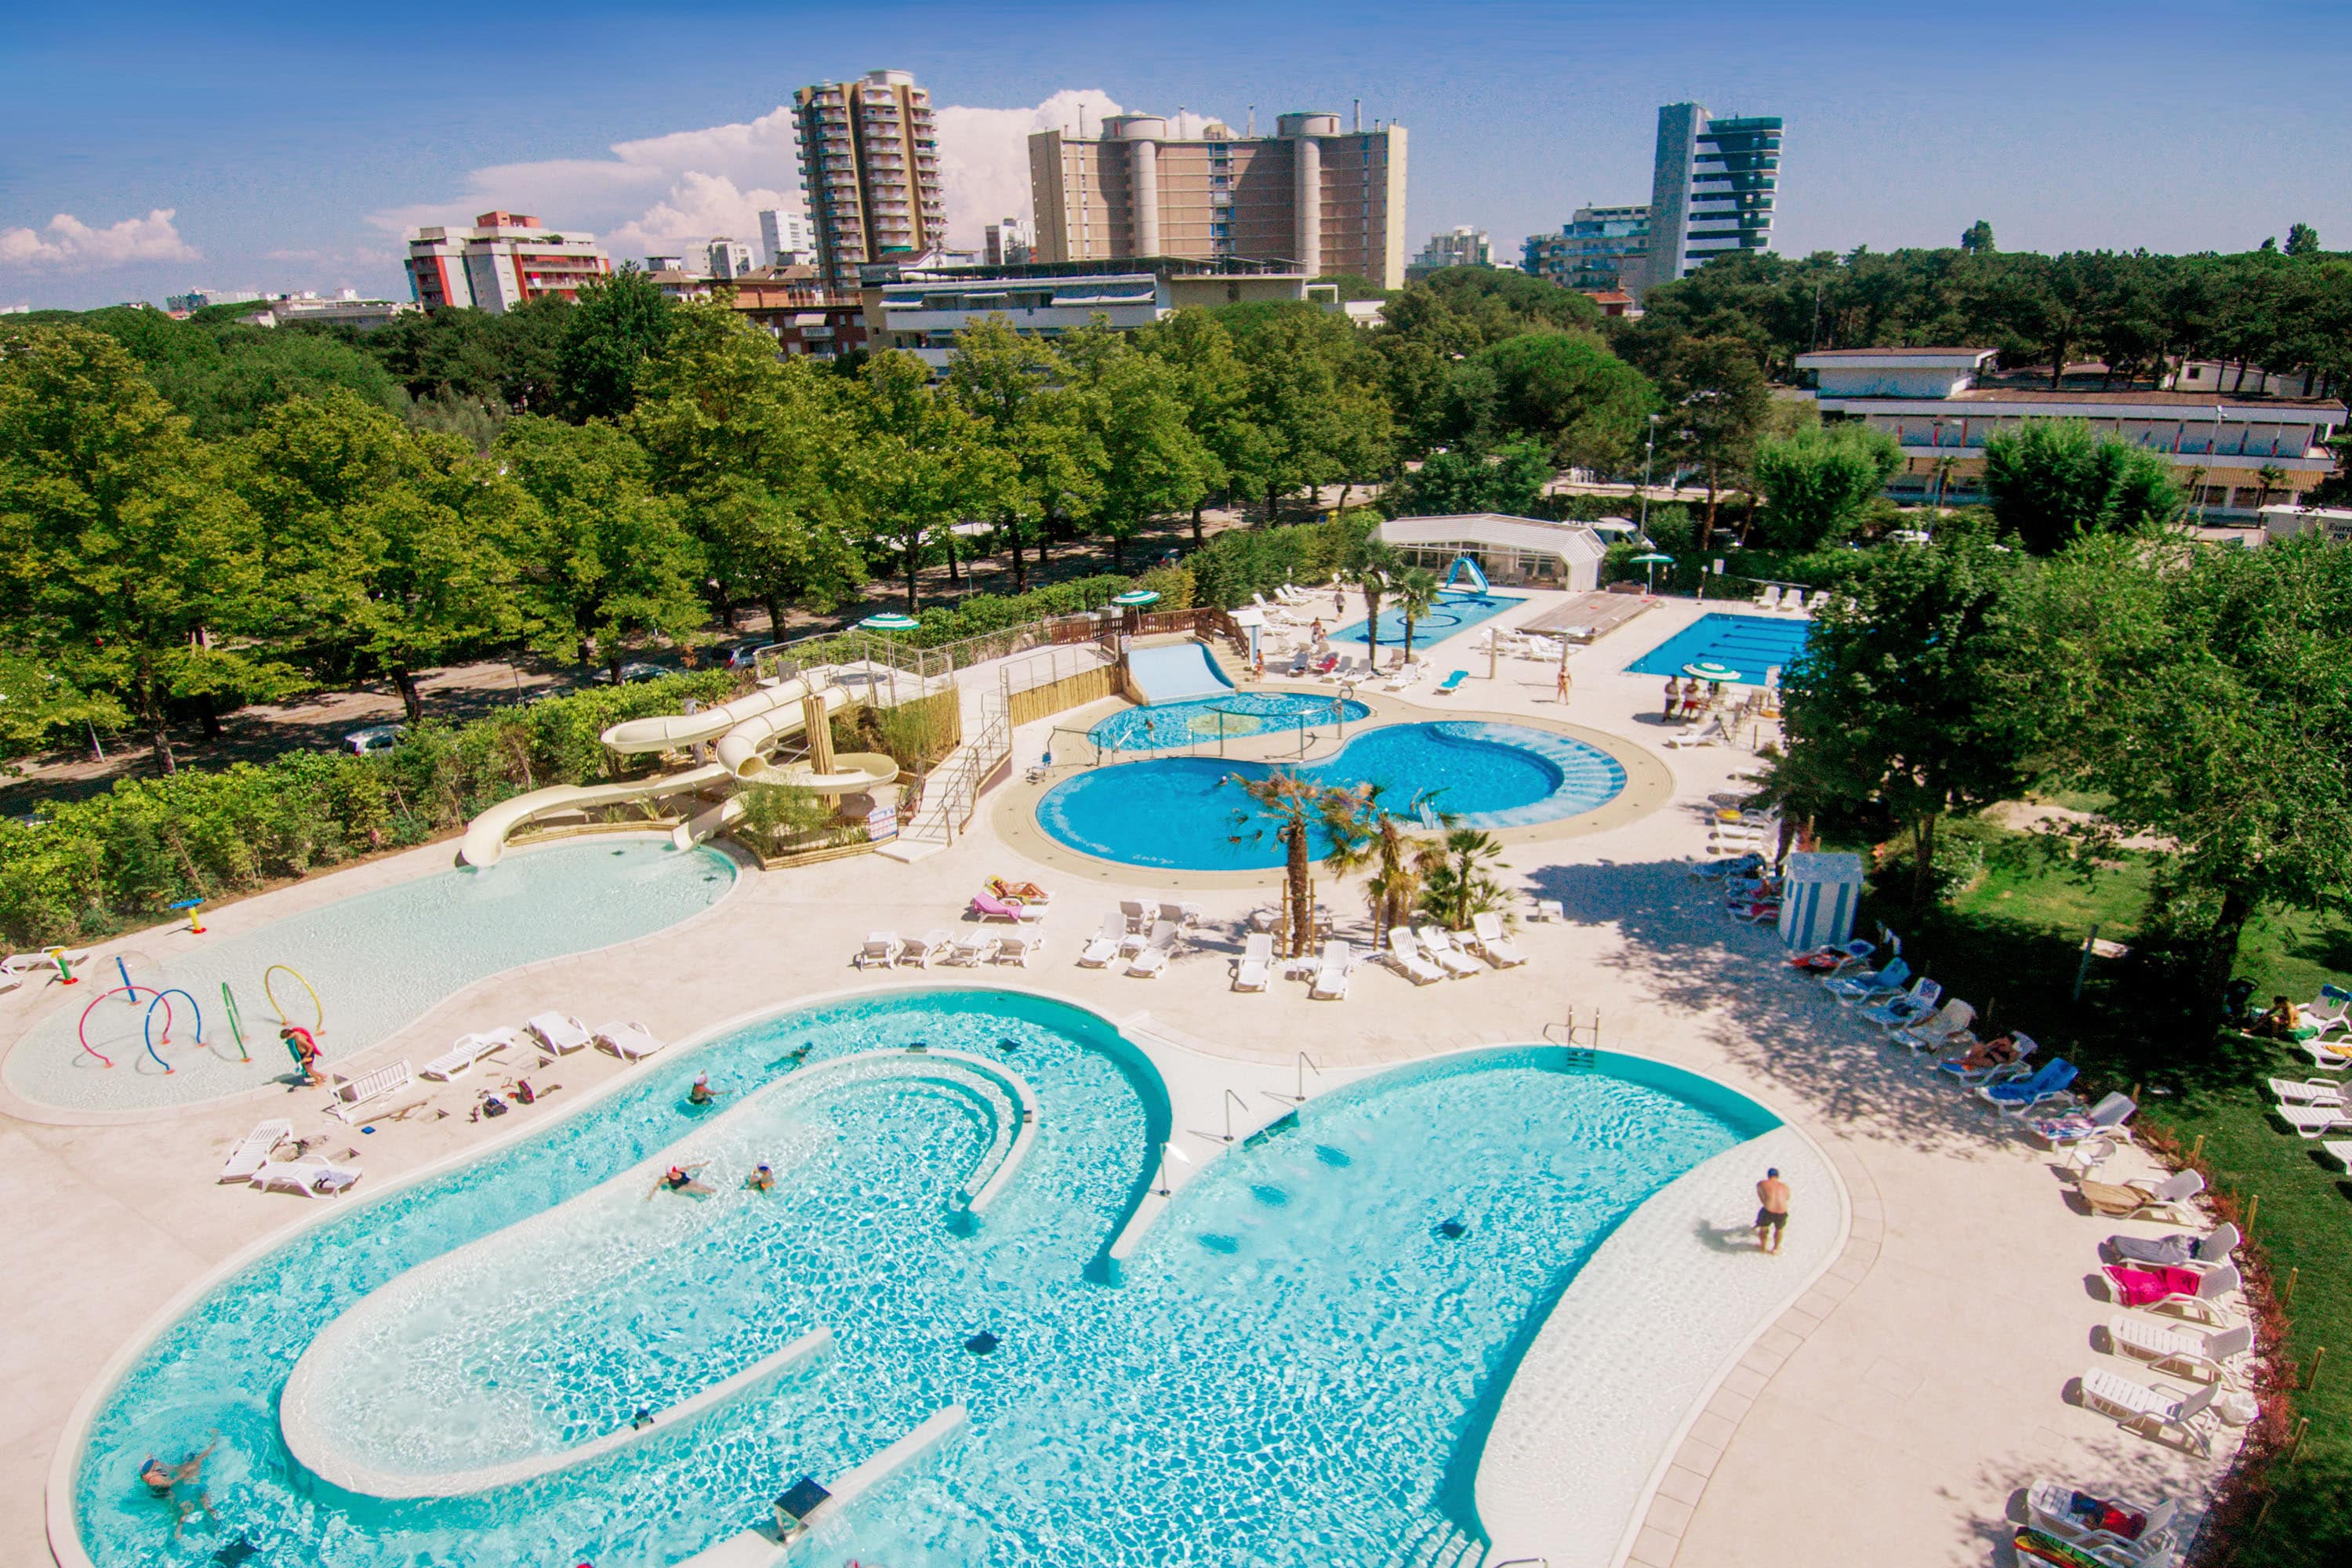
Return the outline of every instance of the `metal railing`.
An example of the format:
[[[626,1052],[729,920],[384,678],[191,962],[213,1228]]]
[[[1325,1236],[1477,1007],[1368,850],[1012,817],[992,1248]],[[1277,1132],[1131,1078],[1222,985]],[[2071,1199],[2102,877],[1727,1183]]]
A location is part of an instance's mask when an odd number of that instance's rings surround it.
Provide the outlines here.
[[[1269,725],[1268,715],[1210,704],[1204,710],[1218,721],[1205,726],[1195,717],[1181,735],[1150,745],[1120,746],[1097,740],[1090,728],[1057,724],[1050,732],[1046,752],[1064,765],[1085,757],[1085,765],[1165,757],[1226,757],[1228,742],[1291,737],[1296,749],[1279,751],[1272,757],[1257,756],[1249,760],[1305,761],[1325,738],[1344,744],[1349,720],[1345,707],[1348,689],[1322,699],[1322,709]]]
[[[899,837],[912,840],[932,840],[951,845],[957,833],[969,827],[987,777],[1011,756],[1011,726],[1008,714],[1001,710],[987,714],[977,732],[919,783],[917,803],[908,823],[901,829]]]

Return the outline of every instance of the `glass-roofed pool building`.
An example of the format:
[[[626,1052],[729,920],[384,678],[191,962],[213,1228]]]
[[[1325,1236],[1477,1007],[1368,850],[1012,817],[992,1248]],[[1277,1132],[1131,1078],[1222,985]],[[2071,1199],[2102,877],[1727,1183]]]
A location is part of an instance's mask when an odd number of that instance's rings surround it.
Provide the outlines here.
[[[1591,525],[1483,513],[1387,520],[1378,526],[1378,537],[1414,564],[1443,572],[1459,556],[1472,559],[1492,584],[1583,591],[1596,588],[1606,545]]]

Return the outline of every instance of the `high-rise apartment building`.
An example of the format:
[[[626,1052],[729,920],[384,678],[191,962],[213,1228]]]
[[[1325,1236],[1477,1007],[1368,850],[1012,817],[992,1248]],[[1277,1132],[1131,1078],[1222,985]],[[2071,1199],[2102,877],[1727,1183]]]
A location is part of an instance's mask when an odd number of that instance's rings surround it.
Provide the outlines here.
[[[904,70],[873,70],[856,82],[829,82],[800,89],[794,93],[795,132],[800,170],[820,273],[829,288],[841,294],[856,291],[861,267],[945,247],[946,231],[933,114],[928,93]]]
[[[1177,138],[1164,117],[1142,113],[1110,117],[1094,138],[1057,130],[1031,134],[1030,153],[1038,260],[1049,262],[1139,258],[1284,259],[1309,276],[1359,274],[1381,288],[1402,286],[1407,132],[1400,124],[1343,132],[1337,113],[1304,112],[1281,115],[1274,137],[1236,136],[1227,125],[1210,121],[1197,137]]]
[[[809,223],[801,214],[775,209],[763,209],[758,213],[761,236],[761,265],[770,267],[802,265],[814,258],[814,249]]]
[[[1434,234],[1406,267],[1406,281],[1416,281],[1434,272],[1455,267],[1492,267],[1492,244],[1488,233],[1470,226],[1458,226],[1451,231]]]
[[[750,244],[727,237],[716,237],[709,240],[707,247],[708,275],[714,279],[730,279],[742,276],[752,269],[753,253]]]
[[[424,227],[409,242],[405,267],[416,301],[429,310],[447,306],[471,306],[498,315],[546,294],[573,299],[583,285],[611,275],[612,266],[589,233],[551,233],[536,216],[496,211],[477,216],[473,228]]]
[[[1523,244],[1522,270],[1568,288],[1590,293],[1612,291],[1641,281],[1646,261],[1650,210],[1645,205],[1627,205],[1603,207],[1581,206],[1558,234],[1529,237]]]
[[[1782,138],[1782,121],[1779,117],[1713,119],[1702,105],[1683,102],[1659,108],[1646,261],[1637,284],[1640,289],[1681,278],[1717,256],[1738,250],[1769,250]]]
[[[1034,258],[1034,247],[1031,223],[1022,218],[1007,216],[985,226],[982,260],[986,265],[996,266],[1026,264]]]

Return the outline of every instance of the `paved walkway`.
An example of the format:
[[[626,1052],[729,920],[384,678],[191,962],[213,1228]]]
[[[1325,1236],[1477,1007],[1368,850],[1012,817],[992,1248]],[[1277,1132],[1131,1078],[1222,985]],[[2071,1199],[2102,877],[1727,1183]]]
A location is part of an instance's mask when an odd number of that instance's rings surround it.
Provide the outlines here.
[[[1585,835],[1511,844],[1507,872],[1532,895],[1563,902],[1568,919],[1522,927],[1527,966],[1427,988],[1369,969],[1343,1004],[1313,1004],[1293,981],[1255,996],[1226,989],[1236,922],[1272,896],[1275,879],[1197,892],[1213,929],[1156,982],[1074,967],[1072,954],[1112,900],[1169,891],[1166,880],[1072,877],[1024,858],[979,819],[954,847],[909,866],[866,856],[756,879],[708,920],[614,953],[560,960],[473,986],[368,1056],[424,1059],[458,1033],[557,1006],[591,1019],[632,1016],[675,1038],[734,1016],[857,985],[848,955],[865,930],[950,927],[982,878],[1002,870],[1063,888],[1038,966],[993,977],[1050,990],[1190,1050],[1192,1089],[1262,1093],[1298,1075],[1301,1047],[1329,1079],[1462,1046],[1541,1038],[1572,1010],[1604,1045],[1710,1073],[1772,1107],[1814,1140],[1840,1174],[1851,1205],[1852,1230],[1831,1270],[1749,1348],[1690,1422],[1630,1543],[1631,1562],[1707,1568],[1803,1563],[1981,1564],[2003,1540],[2019,1490],[2038,1472],[2139,1494],[2200,1489],[2220,1469],[2118,1431],[2063,1396],[2086,1366],[2137,1370],[2096,1353],[2096,1328],[2111,1312],[2087,1288],[2107,1226],[2074,1213],[2052,1159],[1885,1049],[1814,986],[1784,977],[1771,933],[1733,926],[1687,870],[1703,855],[1705,799],[1757,765],[1748,753],[1719,746],[1655,753],[1672,791],[1648,814]],[[129,1127],[0,1117],[0,1204],[15,1217],[0,1318],[13,1326],[0,1350],[0,1562],[45,1562],[42,1496],[59,1435],[98,1369],[142,1332],[166,1303],[238,1252],[314,1215],[320,1206],[210,1183],[224,1152],[261,1114],[294,1114],[299,1132],[326,1130],[313,1093],[205,1108]],[[1476,659],[1464,708],[1571,722],[1654,749],[1657,681],[1612,673],[1686,623],[1696,608],[1671,602],[1574,657],[1575,695],[1563,713],[1548,664],[1505,661],[1492,680]],[[360,1140],[371,1184],[477,1147],[505,1128],[467,1120],[487,1079],[436,1089],[426,1110]],[[445,844],[226,908],[207,921],[225,931],[449,863]],[[521,1118],[554,1115],[624,1068],[583,1054],[531,1077],[563,1086]],[[0,1048],[60,997],[53,991],[0,998]],[[898,984],[968,985],[969,973],[900,971]],[[1015,759],[1034,761],[1048,725],[1021,731]],[[148,931],[133,941],[158,956],[184,937]],[[1324,900],[1349,919],[1356,890],[1333,888]],[[1794,1224],[1826,1223],[1830,1206],[1806,1205]]]

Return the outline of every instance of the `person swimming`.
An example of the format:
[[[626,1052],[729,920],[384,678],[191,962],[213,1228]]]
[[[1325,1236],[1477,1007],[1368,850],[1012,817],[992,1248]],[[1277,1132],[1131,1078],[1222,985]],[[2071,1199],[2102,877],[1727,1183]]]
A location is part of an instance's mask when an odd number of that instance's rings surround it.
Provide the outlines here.
[[[714,1189],[698,1178],[709,1163],[705,1162],[688,1165],[669,1166],[656,1181],[646,1200],[665,1191],[698,1197],[713,1196]]]
[[[730,1091],[724,1089],[715,1089],[709,1084],[708,1072],[697,1074],[688,1093],[687,1099],[688,1105],[700,1106],[711,1104],[718,1096]]]
[[[774,1188],[774,1177],[770,1165],[764,1162],[756,1165],[752,1173],[747,1177],[745,1185],[748,1189],[771,1194]]]
[[[199,1510],[216,1521],[219,1517],[209,1502],[207,1491],[200,1485],[204,1466],[221,1440],[219,1431],[214,1430],[206,1446],[175,1466],[166,1466],[152,1453],[142,1461],[138,1477],[154,1500],[170,1503],[173,1508],[173,1539],[180,1540],[186,1521]],[[193,1498],[182,1489],[186,1488],[194,1488]]]

